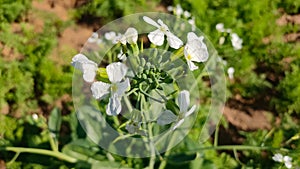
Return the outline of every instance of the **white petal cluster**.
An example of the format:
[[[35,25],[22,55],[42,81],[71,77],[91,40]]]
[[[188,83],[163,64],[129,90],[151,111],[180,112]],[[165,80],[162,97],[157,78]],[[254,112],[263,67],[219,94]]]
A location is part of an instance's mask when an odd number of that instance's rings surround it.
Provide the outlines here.
[[[130,87],[129,79],[124,77],[126,76],[127,71],[127,67],[125,64],[118,62],[114,63],[112,63],[107,66],[106,69],[108,77],[111,83],[111,84],[106,83],[98,81],[93,83],[91,87],[92,94],[94,98],[99,99],[101,99],[105,97],[109,94],[110,94],[109,102],[106,109],[106,113],[109,115],[118,115],[121,111],[121,98],[123,95]]]
[[[83,79],[87,82],[93,82],[96,75],[96,70],[97,72],[98,67],[96,63],[88,59],[85,55],[81,54],[77,54],[72,58],[72,62],[71,63],[76,69],[80,70],[83,74]]]
[[[159,117],[156,122],[160,125],[165,125],[169,124],[173,122],[176,122],[172,128],[172,130],[174,130],[180,126],[184,122],[185,118],[191,115],[195,111],[196,107],[196,105],[193,105],[189,111],[188,109],[190,102],[190,93],[186,90],[184,90],[180,92],[178,98],[178,104],[180,111],[178,116],[177,116],[169,110],[164,111]]]
[[[204,37],[202,36],[198,37],[194,32],[189,32],[187,36],[187,43],[184,48],[184,54],[188,64],[190,70],[193,70],[191,71],[198,69],[198,65],[197,67],[193,62],[205,62],[208,58],[209,55],[208,52],[206,44],[203,41]]]
[[[288,156],[283,156],[282,154],[278,153],[276,153],[272,158],[273,160],[277,162],[284,163],[287,169],[288,167],[288,169],[292,168],[292,158]]]
[[[170,13],[172,13],[178,17],[181,17],[188,20],[188,23],[190,23],[192,27],[192,31],[195,31],[196,27],[195,22],[195,17],[193,17],[189,11],[183,9],[180,4],[178,4],[174,7],[172,6],[168,6],[167,9]]]
[[[229,67],[227,70],[228,75],[229,79],[233,79],[234,78],[234,74],[235,70],[233,67]]]
[[[169,31],[169,29],[167,25],[162,22],[162,20],[158,19],[158,21],[156,22],[150,18],[144,15],[143,20],[146,22],[151,25],[156,27],[158,29],[154,31],[153,31],[148,34],[149,41],[158,46],[159,46],[163,45],[165,34],[168,42],[171,48],[177,49],[180,48],[183,44],[183,43],[179,38]]]
[[[92,37],[89,37],[87,41],[89,42],[87,43],[94,43],[98,44],[98,45],[102,43],[102,39],[100,39],[98,34],[99,33],[95,32],[90,36]]]
[[[242,49],[242,45],[243,41],[236,33],[232,32],[232,30],[230,29],[226,29],[224,28],[224,24],[222,23],[218,23],[216,26],[216,30],[220,32],[226,32],[230,34],[231,41],[232,47],[233,45],[234,50],[238,50]],[[219,40],[219,44],[222,45],[223,45],[225,41],[225,37],[223,36],[221,36]]]
[[[137,42],[138,37],[138,33],[136,29],[131,27],[129,27],[124,34],[113,32],[113,31],[105,33],[104,35],[105,39],[110,40],[108,41],[112,41],[113,44],[120,43],[124,45],[128,44],[126,43],[132,44],[136,44]]]
[[[236,33],[232,33],[231,36],[231,41],[232,45],[234,48],[234,50],[238,50],[242,49],[242,45],[243,41]]]

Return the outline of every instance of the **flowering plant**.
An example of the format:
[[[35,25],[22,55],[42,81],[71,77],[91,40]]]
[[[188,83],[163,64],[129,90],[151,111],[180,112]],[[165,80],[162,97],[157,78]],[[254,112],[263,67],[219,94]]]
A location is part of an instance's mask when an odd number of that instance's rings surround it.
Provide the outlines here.
[[[73,97],[81,99],[74,99],[77,107],[78,117],[83,127],[91,138],[101,146],[109,151],[123,156],[144,157],[152,157],[168,150],[180,142],[192,127],[200,106],[199,84],[204,76],[211,76],[217,69],[216,63],[208,61],[217,57],[208,40],[200,31],[195,31],[194,25],[179,18],[171,15],[154,15],[150,13],[147,15],[137,15],[137,24],[124,26],[127,19],[121,21],[123,30],[113,30],[117,27],[113,24],[96,32],[91,36],[99,38],[88,42],[80,54],[75,55],[72,60],[72,64],[78,71],[75,77],[73,87]],[[208,138],[209,133],[220,118],[220,111],[216,111],[214,116],[205,115],[210,125],[204,124],[200,136],[202,141]],[[215,110],[219,109],[223,98],[218,101],[212,101],[216,105]],[[216,86],[223,78],[216,79],[210,86]],[[96,124],[88,124],[89,119],[93,120]],[[122,151],[121,147],[129,147]]]

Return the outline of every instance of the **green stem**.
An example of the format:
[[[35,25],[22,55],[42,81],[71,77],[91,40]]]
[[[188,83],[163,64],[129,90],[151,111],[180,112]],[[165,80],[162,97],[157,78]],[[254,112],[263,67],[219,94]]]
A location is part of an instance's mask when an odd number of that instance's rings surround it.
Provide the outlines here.
[[[170,155],[171,151],[170,149],[174,142],[174,141],[178,138],[174,136],[174,132],[173,135],[172,134],[171,139],[166,150],[167,150],[164,156],[167,157]],[[167,162],[166,158],[164,158],[159,167],[159,169],[164,169],[166,166]]]
[[[239,145],[221,145],[223,146],[218,146],[204,147],[198,148],[191,151],[187,151],[191,153],[193,152],[197,152],[205,150],[234,150],[232,149],[239,150],[278,150],[286,152],[289,152],[290,150],[283,148],[264,147],[259,146],[255,146]]]
[[[14,147],[0,147],[0,151],[12,151],[18,154],[23,153],[30,153],[44,155],[51,156],[70,163],[76,163],[78,160],[75,158],[69,156],[60,152],[56,152],[49,150],[40,149],[34,148]]]
[[[58,152],[58,146],[56,138],[54,133],[51,133],[51,131],[49,131],[49,137],[50,145],[52,149],[54,152]]]

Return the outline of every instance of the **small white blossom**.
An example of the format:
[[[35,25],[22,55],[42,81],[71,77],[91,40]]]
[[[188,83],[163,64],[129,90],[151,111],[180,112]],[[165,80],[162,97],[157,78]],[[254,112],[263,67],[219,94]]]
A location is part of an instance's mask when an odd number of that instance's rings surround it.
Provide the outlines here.
[[[39,116],[35,113],[31,115],[33,116],[32,117],[35,121],[38,120]]]
[[[143,18],[145,22],[154,26],[158,29],[157,30],[150,32],[148,35],[149,40],[154,44],[158,46],[159,46],[163,45],[164,41],[164,37],[165,35],[167,36],[167,40],[171,48],[177,49],[183,45],[183,43],[179,38],[169,31],[169,30],[168,26],[163,23],[162,20],[158,19],[157,23],[153,20],[150,18],[146,16],[143,17]]]
[[[168,6],[167,9],[170,13],[171,12],[173,11],[173,6]]]
[[[234,48],[234,50],[238,50],[242,49],[242,45],[243,41],[236,33],[232,33],[231,36],[231,41],[232,45]]]
[[[111,41],[115,39],[117,35],[116,32],[111,31],[104,34],[105,39]]]
[[[184,49],[184,54],[188,64],[190,70],[193,70],[191,71],[198,69],[198,65],[197,67],[193,62],[205,62],[208,58],[208,52],[206,44],[203,41],[204,37],[202,36],[198,37],[194,32],[189,32],[187,36],[187,43]]]
[[[98,44],[102,43],[102,39],[99,38],[99,36],[97,32],[94,32],[91,37],[89,37],[87,41],[90,43],[94,43]]]
[[[113,37],[111,40],[113,44],[120,43],[124,45],[128,44],[126,43],[132,44],[136,44],[138,37],[138,33],[136,29],[135,28],[129,27],[124,34],[119,33],[115,36],[111,36]]]
[[[166,125],[172,123],[172,122],[176,122],[172,128],[172,130],[174,130],[180,126],[184,121],[186,117],[190,116],[195,111],[196,107],[196,105],[193,105],[189,111],[188,109],[190,102],[190,93],[186,90],[184,90],[180,92],[178,98],[178,104],[180,111],[178,117],[169,110],[164,111],[157,120],[157,123],[160,125]]]
[[[129,28],[128,28],[124,35],[124,37],[127,43],[132,44],[136,44],[137,42],[138,37],[138,33],[136,29],[131,27]],[[124,46],[126,43],[124,44],[123,42]]]
[[[187,18],[191,17],[191,13],[187,11],[183,11],[185,12],[183,14],[185,18]]]
[[[184,13],[184,12],[180,4],[177,4],[175,10],[175,15],[180,16]]]
[[[192,31],[195,31],[196,27],[195,21],[195,17],[193,17],[187,21],[189,22],[187,23],[191,24],[192,28]]]
[[[233,67],[229,67],[227,71],[229,78],[229,79],[233,79],[234,78],[234,74],[235,70]]]
[[[93,82],[96,75],[96,70],[97,72],[98,67],[96,63],[88,59],[85,55],[81,54],[76,54],[72,59],[72,63],[71,61],[72,66],[73,66],[77,69],[78,69],[83,72],[83,79],[87,82]]]
[[[292,168],[292,158],[288,156],[283,156],[282,154],[278,153],[276,153],[272,158],[273,160],[277,162],[284,163],[285,165],[288,169]]]
[[[111,84],[106,83],[102,82],[94,82],[91,87],[92,94],[94,98],[98,99],[102,99],[103,98],[110,93],[110,96],[108,105],[106,109],[106,113],[109,115],[118,115],[121,111],[121,98],[125,92],[130,86],[129,79],[127,78],[123,81],[122,81],[124,78],[127,72],[127,68],[125,64],[118,62],[114,63],[112,63],[107,66],[106,69],[108,77],[111,83]]]
[[[216,25],[216,29],[220,32],[225,32],[224,24],[223,23],[219,23]]]
[[[219,45],[223,45],[225,41],[225,37],[223,36],[222,35],[219,39]]]

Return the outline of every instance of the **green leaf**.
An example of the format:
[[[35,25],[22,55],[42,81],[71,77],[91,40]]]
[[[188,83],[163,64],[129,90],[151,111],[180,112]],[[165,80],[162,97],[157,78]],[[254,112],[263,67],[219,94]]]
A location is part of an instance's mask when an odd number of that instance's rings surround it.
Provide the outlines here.
[[[62,119],[60,110],[58,108],[54,108],[51,112],[50,117],[49,115],[48,127],[51,133],[54,133],[56,135],[59,133],[61,126]]]
[[[168,160],[168,162],[176,164],[179,164],[188,163],[194,160],[195,160],[195,159],[197,155],[196,153],[191,154],[183,153],[182,154],[178,154],[170,156],[169,156],[167,160]]]

